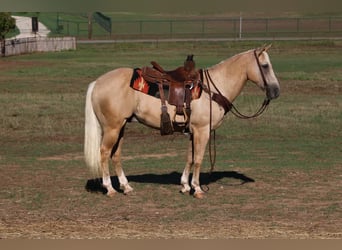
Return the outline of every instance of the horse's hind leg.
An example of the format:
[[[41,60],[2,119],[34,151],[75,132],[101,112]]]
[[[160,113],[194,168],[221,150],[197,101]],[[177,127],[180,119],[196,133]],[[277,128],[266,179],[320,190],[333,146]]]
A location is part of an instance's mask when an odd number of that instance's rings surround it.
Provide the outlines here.
[[[103,185],[107,190],[107,196],[111,196],[115,195],[116,191],[114,189],[112,185],[110,173],[109,168],[109,158],[110,158],[113,146],[115,145],[119,137],[120,130],[116,129],[105,129],[104,132],[102,141],[100,149],[101,155],[101,161],[102,177]]]
[[[120,186],[123,190],[124,194],[128,194],[129,192],[133,191],[133,189],[128,183],[128,181],[126,177],[122,168],[121,159],[121,150],[123,142],[124,126],[121,129],[119,136],[119,138],[117,142],[114,146],[112,150],[111,156],[116,173],[117,176],[120,184]]]

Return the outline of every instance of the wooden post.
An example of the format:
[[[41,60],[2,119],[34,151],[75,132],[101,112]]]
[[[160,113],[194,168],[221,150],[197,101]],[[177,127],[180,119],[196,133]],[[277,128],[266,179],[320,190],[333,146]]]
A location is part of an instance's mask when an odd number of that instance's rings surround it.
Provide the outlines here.
[[[88,15],[88,39],[91,40],[92,38],[92,12],[89,12]]]
[[[239,39],[243,38],[242,37],[242,14],[240,11],[240,15],[239,28]]]

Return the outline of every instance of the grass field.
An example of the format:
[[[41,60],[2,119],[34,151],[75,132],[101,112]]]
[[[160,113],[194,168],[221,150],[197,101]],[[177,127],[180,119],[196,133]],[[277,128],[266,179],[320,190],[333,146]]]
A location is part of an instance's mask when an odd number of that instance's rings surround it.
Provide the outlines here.
[[[78,50],[55,53],[40,53],[0,59],[0,150],[0,235],[0,239],[37,238],[277,238],[342,238],[342,160],[341,149],[342,127],[341,96],[342,66],[342,41],[306,41],[300,42],[275,42],[269,53],[281,85],[281,97],[272,103],[264,115],[254,120],[239,120],[228,114],[224,123],[217,132],[217,163],[214,173],[209,177],[209,161],[207,153],[202,170],[201,181],[208,190],[203,200],[197,200],[189,196],[179,194],[180,187],[179,182],[185,161],[188,137],[179,134],[163,137],[156,131],[136,123],[127,126],[123,155],[123,167],[135,191],[132,195],[126,196],[119,194],[111,199],[99,192],[87,192],[85,185],[97,185],[84,163],[82,154],[83,146],[84,99],[88,84],[103,73],[120,66],[140,67],[155,59],[166,68],[171,69],[182,64],[186,55],[193,52],[198,68],[207,67],[238,53],[262,45],[256,42],[129,43],[78,45]],[[249,83],[235,103],[241,111],[252,113],[262,102],[264,93]],[[119,186],[113,175],[114,185]]]
[[[225,12],[224,9],[216,13],[206,12],[202,13],[194,10],[193,12],[161,12],[152,13],[140,12],[105,12],[104,14],[111,19],[111,33],[102,28],[94,19],[92,26],[92,39],[141,39],[148,38],[152,39],[173,38],[230,38],[232,39],[240,37],[247,38],[258,38],[262,37],[271,39],[283,37],[341,37],[342,29],[342,24],[341,13],[337,12],[324,13],[282,12],[284,13],[260,12]],[[39,21],[46,25],[51,31],[50,35],[55,36],[74,36],[80,39],[88,39],[88,13],[51,12],[19,12],[14,15],[37,16]],[[241,35],[240,33],[240,14],[242,17]]]

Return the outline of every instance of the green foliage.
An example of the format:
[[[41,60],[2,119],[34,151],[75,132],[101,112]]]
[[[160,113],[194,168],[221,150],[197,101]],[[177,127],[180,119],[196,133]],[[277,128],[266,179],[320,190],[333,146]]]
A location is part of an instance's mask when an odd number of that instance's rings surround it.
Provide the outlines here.
[[[15,19],[13,18],[9,12],[0,12],[0,40],[2,40],[4,39],[6,34],[15,29]]]

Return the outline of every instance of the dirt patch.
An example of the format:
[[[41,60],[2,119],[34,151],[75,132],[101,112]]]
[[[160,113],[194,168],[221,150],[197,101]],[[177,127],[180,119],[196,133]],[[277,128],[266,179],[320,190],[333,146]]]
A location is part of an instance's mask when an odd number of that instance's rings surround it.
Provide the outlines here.
[[[76,160],[80,160],[84,158],[82,154],[80,153],[69,153],[65,154],[57,155],[44,157],[40,157],[36,160],[43,161],[65,161]]]
[[[179,194],[179,178],[181,174],[176,172],[156,175],[140,174],[131,175],[128,170],[127,177],[136,191],[128,196],[119,193],[111,199],[100,193],[85,192],[84,185],[88,177],[81,159],[81,154],[66,154],[41,160],[33,169],[24,168],[19,165],[2,166],[2,184],[5,188],[1,189],[0,226],[0,238],[5,239],[27,238],[32,239],[70,239],[87,238],[110,239],[166,239],[174,238],[183,239],[272,238],[283,239],[342,238],[340,214],[342,205],[339,198],[341,194],[340,177],[334,170],[324,171],[325,175],[320,171],[282,171],[277,178],[267,175],[262,171],[256,171],[252,169],[245,169],[241,172],[214,172],[212,177],[202,173],[201,180],[209,188],[204,200],[197,200],[188,195]],[[78,159],[72,167],[65,159]],[[145,157],[161,158],[162,155],[145,155]],[[255,181],[243,182],[242,179],[252,177]],[[50,161],[49,165],[41,163]]]
[[[43,161],[63,161],[76,160],[80,160],[84,159],[84,157],[82,153],[67,153],[69,154],[64,154],[51,156],[45,157],[40,157],[36,160]],[[161,159],[165,157],[172,157],[177,156],[177,153],[175,152],[174,153],[170,153],[150,154],[141,154],[133,156],[123,156],[122,159],[123,161],[127,160],[140,159],[146,159],[150,158]]]

